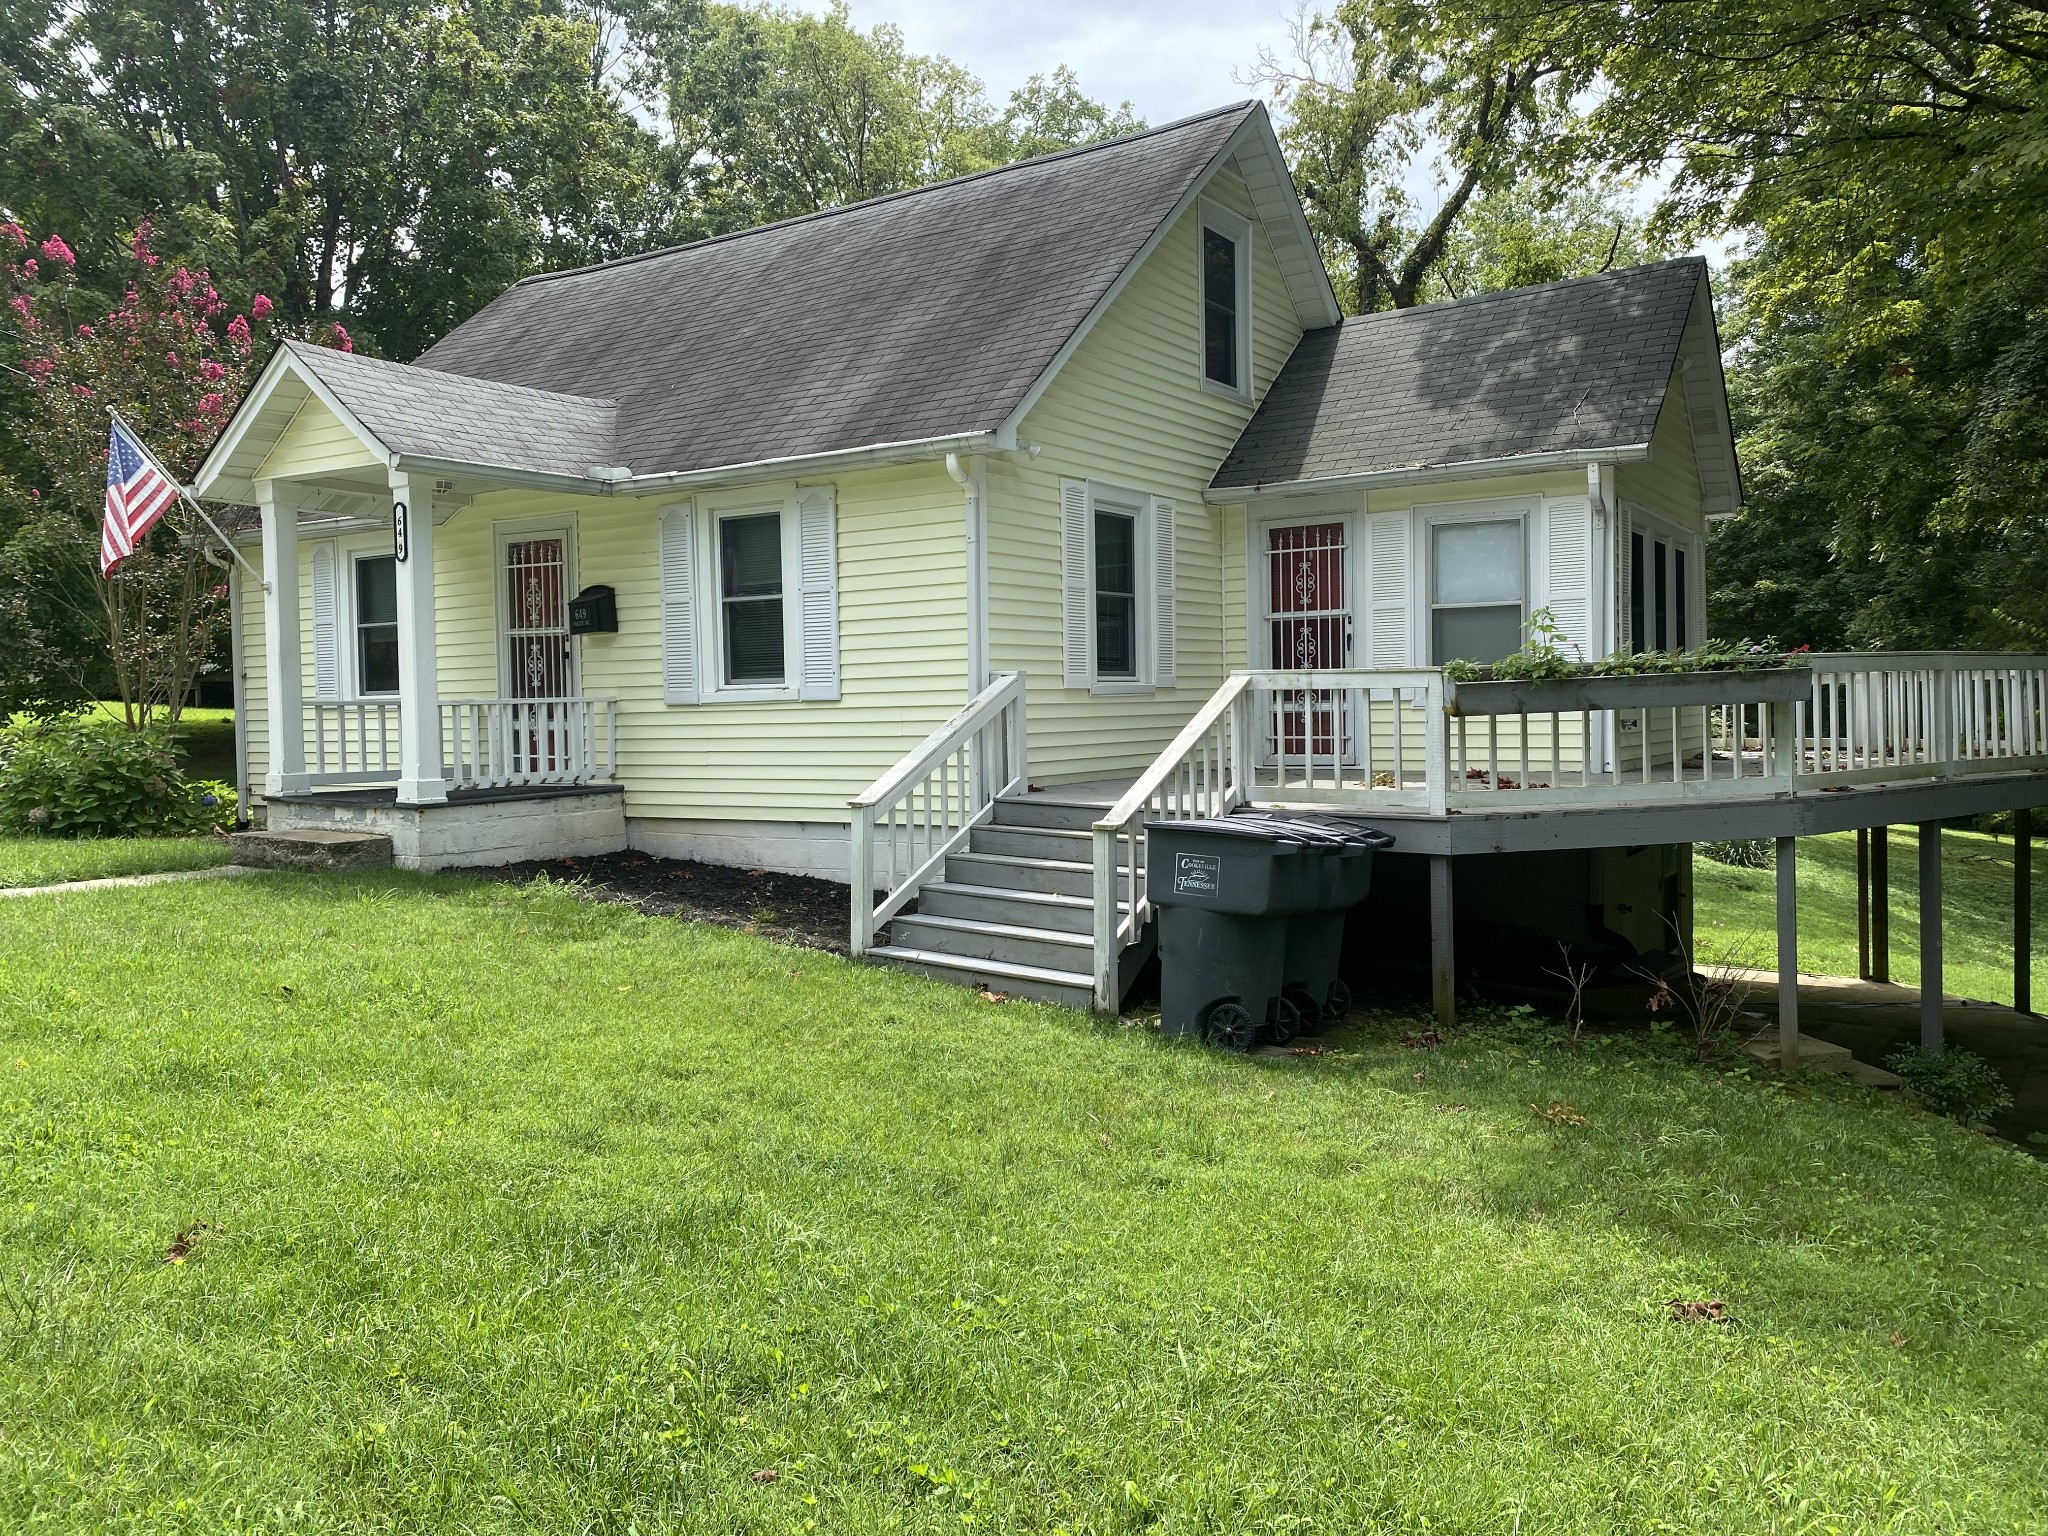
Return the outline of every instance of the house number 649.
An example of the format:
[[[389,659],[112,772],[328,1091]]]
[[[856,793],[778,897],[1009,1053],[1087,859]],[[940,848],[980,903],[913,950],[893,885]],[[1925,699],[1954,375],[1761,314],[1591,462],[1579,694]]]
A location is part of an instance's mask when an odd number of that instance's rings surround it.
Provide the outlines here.
[[[393,503],[393,549],[395,560],[400,563],[407,562],[409,551],[408,509],[406,501],[398,500]]]

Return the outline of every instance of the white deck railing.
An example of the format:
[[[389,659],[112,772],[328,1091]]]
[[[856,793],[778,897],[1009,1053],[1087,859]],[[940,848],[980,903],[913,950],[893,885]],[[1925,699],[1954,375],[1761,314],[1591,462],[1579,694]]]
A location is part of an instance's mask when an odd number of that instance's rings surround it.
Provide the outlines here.
[[[440,705],[445,768],[451,782],[475,788],[584,784],[613,778],[617,760],[617,700],[609,698],[567,698],[533,699],[500,698],[443,700]]]
[[[991,817],[996,798],[1027,788],[1024,674],[1000,676],[851,803],[852,950],[857,956],[871,948],[876,930],[914,897],[923,884],[941,871],[946,856],[964,846],[973,828]]]
[[[305,747],[307,782],[312,787],[387,783],[396,779],[400,771],[400,735],[398,702],[390,700],[317,700],[305,702]]]

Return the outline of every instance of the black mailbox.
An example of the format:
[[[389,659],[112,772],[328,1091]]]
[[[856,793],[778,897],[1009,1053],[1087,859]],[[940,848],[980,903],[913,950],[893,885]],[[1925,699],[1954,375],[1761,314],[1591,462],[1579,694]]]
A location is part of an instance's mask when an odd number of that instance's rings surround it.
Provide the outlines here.
[[[569,632],[573,635],[596,633],[617,633],[618,625],[614,588],[607,585],[597,585],[584,588],[569,603]]]

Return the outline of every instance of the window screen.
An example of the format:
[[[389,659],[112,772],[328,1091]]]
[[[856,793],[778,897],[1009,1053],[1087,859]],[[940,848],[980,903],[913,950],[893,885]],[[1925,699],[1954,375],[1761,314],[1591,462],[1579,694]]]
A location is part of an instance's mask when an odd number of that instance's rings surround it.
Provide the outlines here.
[[[1650,649],[1646,620],[1645,557],[1645,541],[1642,534],[1632,532],[1630,542],[1629,576],[1630,626],[1631,648],[1638,653]]]
[[[1437,524],[1432,531],[1432,655],[1437,664],[1459,658],[1488,664],[1519,650],[1523,642],[1524,592],[1523,529],[1519,518],[1496,521]]]
[[[1688,604],[1687,555],[1683,547],[1674,550],[1675,624],[1673,638],[1675,648],[1682,649],[1692,642]]]
[[[1138,676],[1136,516],[1128,513],[1097,508],[1094,515],[1095,554],[1096,675],[1106,678],[1134,679]]]
[[[1663,541],[1657,541],[1654,545],[1653,561],[1655,636],[1655,650],[1662,651],[1670,649],[1669,602],[1669,548]]]
[[[399,693],[399,653],[396,616],[395,557],[389,556],[359,558],[355,563],[355,601],[357,686],[362,695]]]
[[[724,677],[727,684],[781,684],[786,676],[781,523],[779,513],[724,518],[719,524],[719,543]]]
[[[1207,379],[1233,389],[1239,388],[1238,327],[1238,247],[1235,241],[1213,229],[1203,229],[1204,374]]]

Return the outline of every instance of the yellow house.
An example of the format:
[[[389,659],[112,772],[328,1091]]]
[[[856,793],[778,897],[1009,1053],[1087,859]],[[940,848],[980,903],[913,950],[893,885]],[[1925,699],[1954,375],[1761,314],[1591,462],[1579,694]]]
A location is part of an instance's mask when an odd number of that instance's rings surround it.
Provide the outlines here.
[[[1634,822],[1582,823],[1570,847],[1617,847],[1716,834],[1640,822],[1658,809],[1783,797],[1848,707],[1722,692],[1657,707],[1488,705],[1442,666],[1515,652],[1534,626],[1582,655],[1681,649],[1704,638],[1704,531],[1741,499],[1704,264],[1692,259],[1385,315],[1342,317],[1263,108],[1250,104],[852,207],[518,284],[409,365],[285,345],[201,467],[199,495],[261,508],[263,579],[237,591],[235,637],[246,777],[274,831],[358,828],[389,835],[399,863],[425,868],[631,849],[850,880],[854,949],[1008,990],[1113,1008],[1148,943],[1144,821],[1301,802],[1408,819],[1449,903],[1449,862],[1484,823],[1493,849],[1537,845],[1515,819],[1553,808],[1546,835],[1623,790]],[[1900,747],[1859,738],[1833,766],[1868,771]]]

